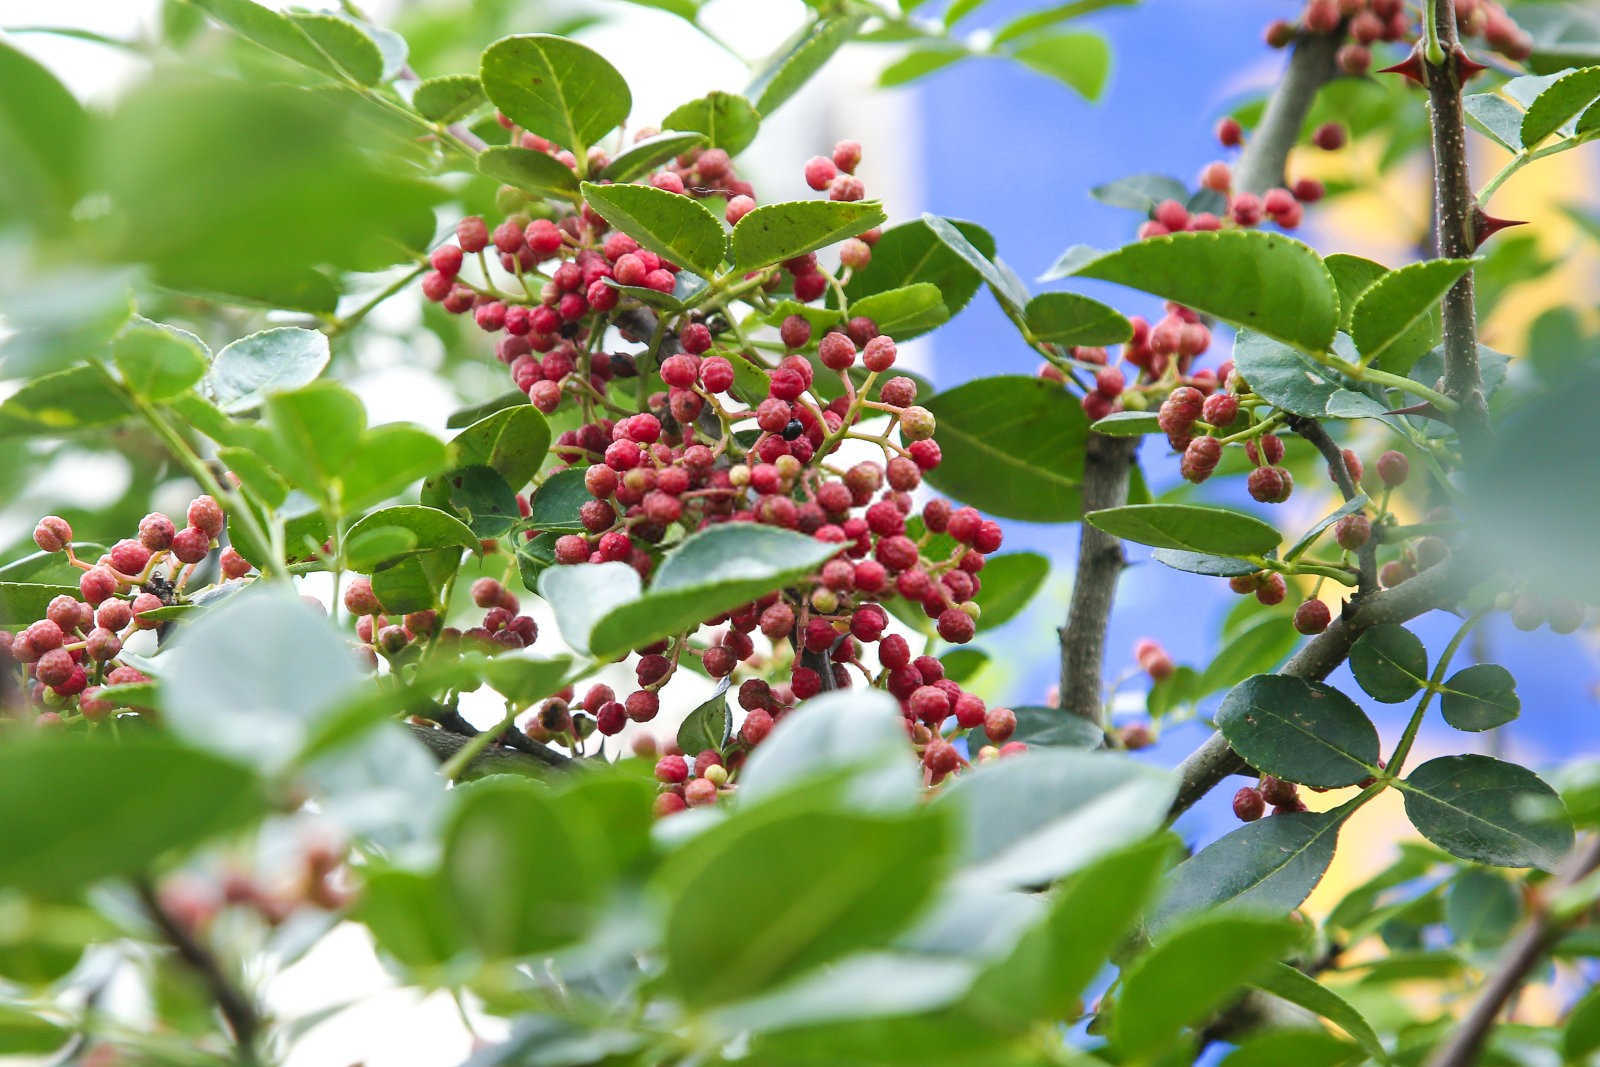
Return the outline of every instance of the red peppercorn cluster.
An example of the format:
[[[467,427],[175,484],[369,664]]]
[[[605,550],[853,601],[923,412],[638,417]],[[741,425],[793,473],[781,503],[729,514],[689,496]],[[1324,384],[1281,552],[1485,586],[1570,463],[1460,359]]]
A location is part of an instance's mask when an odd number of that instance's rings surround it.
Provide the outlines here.
[[[1339,32],[1344,40],[1335,58],[1339,68],[1350,76],[1366,75],[1372,64],[1372,46],[1380,42],[1414,41],[1422,32],[1415,11],[1399,0],[1308,0],[1297,21],[1275,20],[1266,27],[1263,37],[1269,46],[1280,49],[1291,44],[1303,33],[1330,34]],[[1453,0],[1460,38],[1480,38],[1487,46],[1513,60],[1522,61],[1532,53],[1532,37],[1518,26],[1501,5],[1491,0]]]
[[[369,578],[359,575],[352,577],[343,590],[343,604],[356,620],[356,634],[364,664],[375,671],[380,657],[396,664],[411,661],[427,648],[494,653],[533,646],[539,632],[536,620],[520,612],[519,599],[494,578],[480,578],[471,585],[473,604],[484,612],[481,623],[467,629],[442,625],[441,613],[431,608],[406,613],[397,623],[387,616]]]
[[[140,521],[136,537],[120,540],[94,562],[80,559],[74,549],[72,528],[64,518],[52,515],[41,518],[34,531],[35,544],[46,553],[61,553],[79,571],[79,598],[64,593],[50,600],[43,617],[12,633],[0,631],[0,704],[15,703],[38,712],[37,723],[48,725],[75,719],[100,722],[122,705],[100,697],[102,687],[149,680],[139,669],[120,661],[125,643],[136,631],[154,629],[161,623],[151,612],[182,600],[197,566],[209,555],[225,525],[224,511],[212,497],[203,495],[190,502],[182,529],[164,514],[152,513]],[[231,546],[223,549],[218,562],[223,578],[236,579],[247,575],[252,567]],[[23,685],[13,686],[13,671],[19,671]]]
[[[1242,821],[1249,822],[1257,820],[1267,813],[1267,806],[1271,806],[1271,814],[1276,815],[1307,810],[1295,784],[1269,775],[1261,775],[1257,786],[1244,786],[1236,792],[1233,801],[1234,814]]]
[[[164,913],[192,935],[202,935],[226,909],[250,911],[271,928],[280,926],[302,907],[334,912],[347,906],[352,898],[344,849],[322,838],[305,842],[288,861],[284,869],[264,871],[232,866],[216,875],[185,871],[165,878],[156,891]]]

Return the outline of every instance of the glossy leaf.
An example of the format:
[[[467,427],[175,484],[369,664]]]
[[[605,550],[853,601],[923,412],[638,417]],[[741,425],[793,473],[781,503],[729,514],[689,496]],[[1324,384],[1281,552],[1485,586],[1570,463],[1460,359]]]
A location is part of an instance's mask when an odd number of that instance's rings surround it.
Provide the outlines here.
[[[1173,549],[1157,548],[1151,554],[1153,559],[1177,570],[1214,577],[1232,577],[1253,574],[1260,570],[1256,564],[1232,557]]]
[[[1091,424],[1090,429],[1105,436],[1120,437],[1140,436],[1161,432],[1159,425],[1159,416],[1156,412],[1124,410],[1111,413]]]
[[[1335,282],[1338,292],[1341,310],[1340,329],[1348,334],[1351,328],[1351,319],[1355,304],[1360,295],[1376,281],[1390,272],[1383,264],[1366,258],[1345,253],[1333,253],[1324,258],[1324,262]]]
[[[1113,308],[1078,294],[1066,292],[1051,292],[1038,295],[1028,301],[1024,310],[1025,321],[1029,331],[1037,341],[1070,346],[1097,346],[1123,343],[1131,337],[1131,327],[1127,319]]]
[[[1382,624],[1365,630],[1350,651],[1351,671],[1363,690],[1375,699],[1387,703],[1397,703],[1407,700],[1426,683],[1428,675],[1427,653],[1419,638],[1398,624]]]
[[[545,152],[532,149],[510,146],[487,148],[477,155],[477,166],[480,173],[496,181],[510,185],[538,197],[561,199],[570,199],[578,195],[580,182],[573,169]]]
[[[498,109],[522,127],[579,154],[627,119],[633,101],[627,83],[609,62],[588,47],[568,39],[546,34],[527,34],[501,38],[482,53],[479,76],[485,92]]]
[[[626,233],[648,249],[708,278],[716,272],[724,256],[725,240],[722,225],[700,202],[688,197],[641,185],[597,185],[586,182],[582,186],[583,196],[592,208],[619,230]]]
[[[763,116],[769,116],[821,69],[840,47],[850,40],[867,19],[865,14],[820,16],[803,29],[794,41],[770,61],[756,76],[745,95],[752,98],[756,110]]]
[[[1477,261],[1470,259],[1436,259],[1413,264],[1385,274],[1361,293],[1351,311],[1350,332],[1364,363],[1402,375],[1439,341],[1441,327],[1437,306],[1445,294]]]
[[[1457,729],[1476,732],[1495,728],[1517,718],[1521,708],[1514,677],[1505,668],[1495,664],[1477,664],[1457,672],[1445,681],[1441,698],[1441,711],[1446,722]]]
[[[1300,939],[1299,927],[1284,920],[1242,915],[1220,915],[1204,917],[1166,936],[1124,971],[1114,1022],[1117,1046],[1132,1057],[1157,1052],[1176,1039],[1183,1025],[1200,1021],[1232,997],[1237,987],[1259,977]],[[1192,976],[1203,973],[1207,980],[1196,983]]]
[[[1118,537],[1159,548],[1219,555],[1266,553],[1278,544],[1280,536],[1276,528],[1250,515],[1218,507],[1178,504],[1144,504],[1105,509],[1087,514],[1085,520],[1097,528]]]
[[[1311,786],[1332,787],[1352,785],[1370,776],[1379,759],[1379,739],[1375,728],[1360,708],[1332,686],[1285,675],[1262,674],[1246,679],[1229,692],[1216,714],[1217,725],[1238,754],[1259,771]]]
[[[1594,102],[1600,95],[1600,66],[1589,66],[1563,74],[1534,98],[1522,119],[1521,132],[1522,146],[1529,148],[1535,147]]]
[[[315,380],[330,360],[328,336],[322,332],[294,327],[277,327],[246,336],[223,347],[213,360],[206,383],[213,401],[224,412],[234,414],[258,407],[269,393],[299,388]]]
[[[1242,329],[1236,336],[1233,353],[1236,369],[1253,391],[1282,410],[1301,415],[1347,417],[1383,415],[1387,407],[1366,395],[1346,386],[1336,373],[1313,362],[1292,348],[1256,332]]]
[[[1055,384],[1022,375],[978,379],[931,397],[925,404],[936,417],[943,458],[941,464],[926,474],[927,481],[935,488],[984,511],[1002,517],[1041,522],[1071,521],[1079,516],[1079,484],[1088,423],[1077,401]]]
[[[531,512],[527,522],[531,528],[546,531],[578,532],[584,529],[579,513],[583,504],[592,498],[585,485],[584,471],[578,467],[553,472],[534,493],[530,500]]]
[[[1021,318],[1029,298],[1025,286],[1008,271],[1002,270],[990,252],[986,253],[969,239],[964,231],[953,220],[925,213],[923,220],[935,237],[968,266],[986,283],[1008,314],[1015,319]]]
[[[1073,275],[1115,282],[1176,301],[1227,322],[1305,350],[1322,351],[1332,345],[1339,318],[1338,294],[1330,274],[1313,249],[1292,239],[1257,229],[1208,232],[1186,232],[1143,240],[1095,258],[1071,271]]]
[[[1252,675],[1270,673],[1293,649],[1299,639],[1288,618],[1280,615],[1272,615],[1230,636],[1201,674],[1196,684],[1196,697],[1202,697],[1233,687]]]
[[[817,811],[780,810],[769,815],[733,819],[695,839],[694,846],[677,851],[662,869],[656,885],[668,903],[664,942],[667,982],[688,1005],[705,1005],[746,997],[851,952],[886,944],[931,896],[944,863],[951,831],[944,812],[929,807],[896,815]],[[713,955],[720,963],[709,973],[702,964]]]
[[[1528,800],[1560,802],[1551,787],[1526,768],[1485,756],[1469,754],[1436,758],[1418,766],[1401,784],[1407,816],[1425,838],[1459,858],[1496,866],[1553,868],[1573,843],[1573,831],[1563,812],[1557,820],[1527,814]]]
[[[456,74],[426,79],[417,86],[412,98],[412,105],[423,117],[435,122],[452,123],[467,116],[487,99],[481,84],[474,74]]]
[[[1128,176],[1090,188],[1089,195],[1096,200],[1109,205],[1149,214],[1160,202],[1169,199],[1182,203],[1188,199],[1189,193],[1185,183],[1167,175],[1155,173],[1141,173]]]
[[[1445,892],[1445,921],[1456,944],[1462,946],[1493,946],[1502,943],[1521,916],[1522,902],[1519,892],[1500,873],[1484,868],[1469,868],[1458,875]]]
[[[1012,50],[1012,57],[1033,69],[1054,78],[1075,90],[1088,100],[1097,100],[1104,88],[1111,67],[1111,50],[1106,40],[1098,34],[1081,32],[1032,35]]]
[[[1294,967],[1282,962],[1269,967],[1263,976],[1254,983],[1257,988],[1295,1004],[1332,1022],[1358,1043],[1368,1056],[1380,1063],[1388,1063],[1389,1057],[1373,1027],[1359,1011],[1340,995]]]
[[[1017,721],[1016,729],[1009,739],[1026,744],[1030,749],[1059,747],[1078,749],[1093,749],[1104,745],[1105,733],[1099,726],[1081,717],[1057,708],[1038,706],[1020,706],[1012,709]],[[969,749],[974,752],[985,745],[994,744],[979,726],[968,732]]]
[[[552,431],[544,416],[530,404],[501,409],[474,423],[456,435],[449,444],[449,462],[456,467],[480,465],[495,469],[512,489],[519,489],[527,484],[537,472],[548,454]]]
[[[606,612],[594,624],[588,635],[590,652],[602,660],[694,627],[706,619],[803,578],[836,552],[837,547],[791,531],[752,524],[729,524],[711,527],[688,536],[663,558],[645,595]]]
[[[251,0],[194,0],[196,5],[246,39],[305,66],[331,76],[339,75],[339,68],[311,39],[306,32],[288,17]]]
[[[1051,562],[1044,555],[1032,552],[1015,552],[988,556],[982,575],[983,586],[975,598],[982,612],[979,622],[980,629],[987,629],[1004,624],[1021,613],[1049,576]]]
[[[938,287],[931,283],[923,282],[908,286],[872,294],[851,303],[850,308],[852,316],[865,316],[876,324],[879,332],[897,340],[901,340],[923,334],[947,321],[950,316]]]
[[[340,498],[345,507],[354,510],[368,507],[393,496],[419,479],[438,470],[446,462],[447,450],[443,442],[419,427],[401,423],[390,423],[367,431],[361,435],[354,452],[339,478]]]
[[[373,512],[352,525],[346,535],[348,540],[355,541],[376,530],[404,529],[411,534],[411,546],[406,552],[425,552],[447,547],[474,552],[481,552],[480,541],[467,526],[454,516],[443,510],[421,505],[398,505]]]
[[[742,271],[751,271],[811,252],[881,224],[886,217],[878,201],[841,201],[819,200],[783,202],[761,206],[744,216],[733,229],[730,247],[735,266]]]
[[[967,884],[1022,887],[1051,881],[1160,826],[1176,790],[1177,780],[1168,772],[1116,756],[1059,748],[1028,752],[982,765],[953,782],[934,804],[954,807],[960,815],[961,843],[957,851]]]
[[[678,131],[670,128],[643,140],[635,142],[608,163],[600,176],[612,182],[629,182],[644,175],[664,162],[706,143],[708,135],[695,131]]]
[[[6,848],[0,852],[0,884],[50,894],[79,892],[100,879],[146,872],[163,854],[188,848],[254,820],[266,813],[265,793],[250,768],[203,751],[183,747],[162,736],[125,733],[119,744],[105,738],[56,736],[17,740],[0,748],[0,796],[9,812]],[[115,821],[104,816],[110,809],[121,813]]]
[[[982,283],[982,277],[976,269],[941,240],[928,223],[921,220],[913,220],[885,229],[873,249],[872,259],[864,269],[853,273],[844,289],[852,303],[870,294],[926,282],[939,286],[945,307],[952,316],[965,307]],[[961,220],[948,220],[983,260],[993,256],[995,249],[994,240],[981,226]]]
[[[1169,889],[1150,922],[1158,930],[1187,914],[1218,908],[1282,915],[1299,906],[1318,884],[1332,860],[1343,819],[1334,813],[1293,812],[1273,815],[1235,828],[1177,866],[1168,878]]]
[[[728,681],[725,677],[718,685],[715,693],[686,716],[678,728],[676,739],[681,750],[692,758],[699,753],[706,750],[720,751],[729,739],[732,721],[727,701]]]
[[[705,97],[681,105],[666,115],[662,121],[663,129],[670,130],[695,131],[704,134],[710,146],[722,148],[732,156],[741,152],[752,142],[759,131],[760,115],[748,100],[738,94],[714,91]]]

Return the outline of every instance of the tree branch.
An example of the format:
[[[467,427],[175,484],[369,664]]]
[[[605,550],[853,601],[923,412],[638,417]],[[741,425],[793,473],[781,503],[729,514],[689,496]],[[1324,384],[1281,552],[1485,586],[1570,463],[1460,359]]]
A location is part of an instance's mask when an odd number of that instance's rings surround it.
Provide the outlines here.
[[[1342,451],[1319,422],[1313,418],[1291,414],[1285,420],[1291,429],[1314,446],[1328,463],[1335,482],[1346,501],[1354,499],[1360,492],[1345,463]],[[1358,587],[1357,598],[1363,598],[1377,591],[1376,539],[1370,538],[1358,552]]]
[[[1459,43],[1454,3],[1435,3],[1435,30],[1443,52],[1443,62],[1437,65],[1423,61],[1429,97],[1429,117],[1434,163],[1435,240],[1439,257],[1470,258],[1477,248],[1475,201],[1471,187],[1465,135],[1459,58],[1464,56]],[[1456,417],[1457,428],[1465,440],[1483,434],[1487,421],[1478,357],[1473,274],[1470,270],[1446,293],[1442,305],[1444,357],[1444,392],[1461,405]]]
[[[1479,1061],[1479,1051],[1501,1010],[1541,959],[1550,944],[1560,932],[1562,926],[1547,911],[1537,911],[1504,950],[1493,973],[1466,1017],[1447,1042],[1428,1059],[1426,1067],[1467,1067]],[[1542,892],[1547,899],[1579,881],[1600,866],[1600,834],[1580,844],[1568,857],[1556,877]]]
[[[1236,191],[1260,194],[1283,184],[1287,157],[1298,140],[1317,91],[1337,74],[1336,53],[1344,33],[1342,26],[1331,34],[1304,34],[1296,42],[1283,77],[1267,102],[1260,121],[1247,142],[1233,172],[1233,184]]]
[[[469,763],[461,777],[471,779],[499,773],[539,775],[550,770],[560,770],[579,765],[571,758],[530,740],[528,748],[509,748],[493,745],[486,748]],[[405,723],[411,734],[428,749],[442,765],[469,743],[470,736],[412,723]]]
[[[1379,624],[1403,622],[1434,609],[1448,606],[1459,594],[1471,569],[1455,555],[1392,589],[1346,604],[1343,616],[1333,621],[1328,628],[1303,646],[1278,673],[1310,680],[1322,680],[1344,661],[1357,638],[1368,629]],[[1219,731],[1206,740],[1179,765],[1180,787],[1169,812],[1169,821],[1184,812],[1226,777],[1244,770],[1246,766]]]
[[[1101,725],[1103,704],[1103,672],[1105,637],[1118,579],[1126,563],[1121,540],[1082,521],[1075,579],[1066,623],[1060,630],[1060,708]],[[1091,433],[1087,442],[1081,500],[1084,513],[1125,504],[1137,438],[1118,438]]]
[[[134,888],[143,906],[165,939],[176,951],[181,959],[204,983],[227,1023],[238,1049],[241,1063],[252,1064],[258,1063],[255,1044],[262,1027],[262,1020],[252,999],[233,983],[214,954],[165,910],[149,880],[141,877],[134,881]]]

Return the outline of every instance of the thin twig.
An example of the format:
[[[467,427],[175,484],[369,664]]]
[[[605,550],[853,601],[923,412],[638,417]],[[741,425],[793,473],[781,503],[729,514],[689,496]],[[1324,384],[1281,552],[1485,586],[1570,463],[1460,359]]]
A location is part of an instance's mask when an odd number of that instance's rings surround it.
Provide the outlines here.
[[[577,766],[580,762],[530,740],[531,750],[515,749],[491,745],[480,752],[461,770],[460,778],[468,779],[499,773],[539,775],[549,771]],[[442,763],[447,762],[472,741],[469,736],[408,722],[407,729]]]
[[[1442,62],[1425,62],[1434,168],[1435,232],[1438,256],[1452,258],[1471,258],[1477,247],[1475,212],[1477,208],[1471,186],[1461,94],[1460,58],[1464,56],[1459,43],[1454,3],[1437,3],[1432,33],[1442,49]],[[1446,293],[1442,305],[1444,361],[1444,392],[1461,406],[1455,421],[1458,430],[1467,441],[1485,432],[1487,419],[1478,357],[1473,273],[1469,271]]]
[[[257,1064],[255,1044],[262,1027],[262,1020],[252,999],[226,975],[220,962],[210,950],[164,909],[152,884],[145,878],[135,879],[134,886],[142,904],[166,941],[176,950],[180,958],[202,980],[226,1021],[239,1051],[240,1063]]]
[[[1077,567],[1067,621],[1060,631],[1060,708],[1094,723],[1102,724],[1104,647],[1117,581],[1126,563],[1121,540],[1083,521],[1080,525]],[[1091,433],[1088,438],[1081,494],[1082,508],[1085,513],[1125,505],[1137,438],[1120,438]]]
[[[1537,909],[1515,938],[1508,944],[1473,1007],[1446,1043],[1427,1060],[1426,1067],[1466,1067],[1479,1061],[1479,1052],[1502,1009],[1541,959],[1549,945],[1561,931],[1562,924],[1547,911]],[[1600,868],[1600,834],[1581,843],[1568,857],[1554,880],[1540,891],[1546,900]]]

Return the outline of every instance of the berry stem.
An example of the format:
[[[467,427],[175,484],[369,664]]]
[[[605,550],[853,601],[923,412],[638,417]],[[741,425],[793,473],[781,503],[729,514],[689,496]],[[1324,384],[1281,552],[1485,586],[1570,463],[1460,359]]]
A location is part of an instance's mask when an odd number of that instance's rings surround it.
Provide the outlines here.
[[[1288,424],[1292,430],[1314,446],[1327,462],[1335,482],[1347,503],[1356,498],[1360,492],[1346,466],[1341,449],[1332,439],[1320,422],[1313,418],[1295,415],[1288,418]],[[1378,589],[1377,576],[1376,541],[1370,538],[1358,551],[1358,596],[1365,597]]]
[[[360,323],[369,313],[386,300],[406,288],[417,278],[426,273],[429,267],[425,264],[416,267],[390,284],[359,307],[343,317],[330,317],[325,320],[324,331],[330,339],[348,331]]]
[[[1526,165],[1539,159],[1574,148],[1600,137],[1600,132],[1591,132],[1559,140],[1554,143],[1535,150],[1525,150],[1513,156],[1489,181],[1477,195],[1476,202],[1480,208],[1485,206],[1503,184]]]

